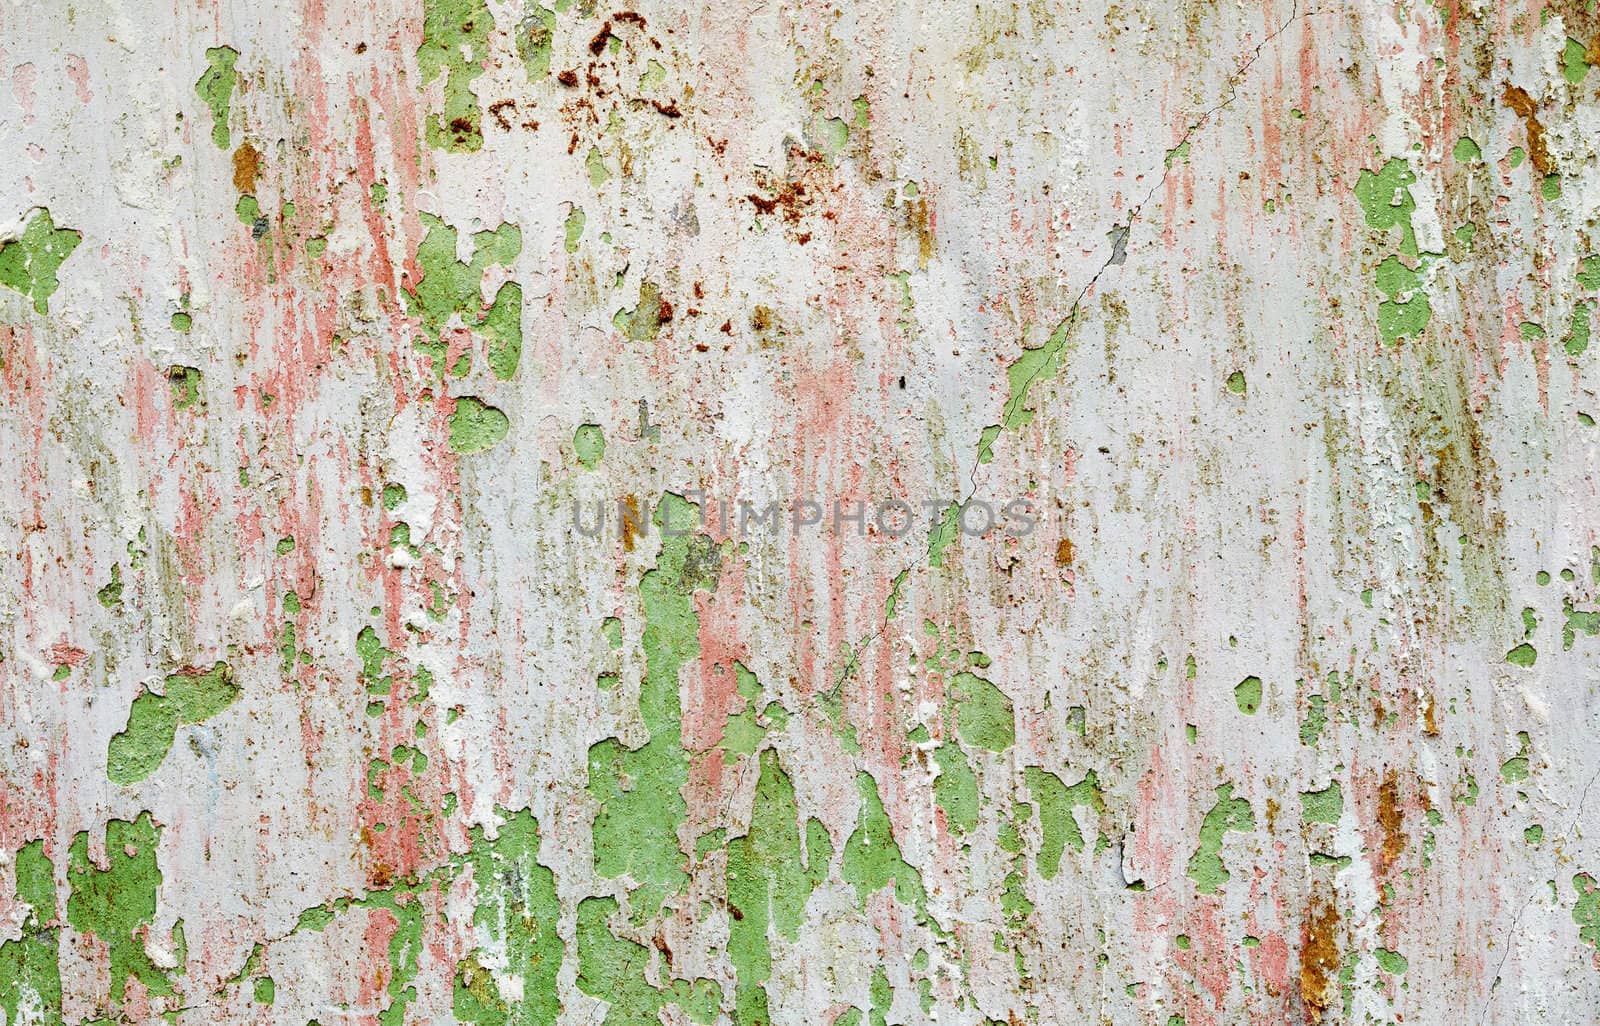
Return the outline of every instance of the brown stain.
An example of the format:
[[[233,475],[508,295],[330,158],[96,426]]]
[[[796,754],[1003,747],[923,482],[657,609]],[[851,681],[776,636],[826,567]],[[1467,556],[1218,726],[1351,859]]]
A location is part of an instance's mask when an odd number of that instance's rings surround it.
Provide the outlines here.
[[[1397,771],[1392,769],[1387,772],[1378,792],[1378,820],[1384,836],[1382,851],[1383,864],[1387,867],[1395,863],[1406,847],[1406,839],[1404,829],[1404,813],[1400,803]]]
[[[240,144],[234,152],[232,157],[233,169],[233,183],[237,191],[242,195],[254,195],[260,168],[261,153],[247,141]]]
[[[1306,1023],[1320,1023],[1333,1000],[1340,955],[1336,936],[1339,925],[1339,915],[1336,907],[1330,902],[1318,899],[1313,903],[1302,930],[1299,984]]]
[[[919,253],[919,267],[925,270],[933,250],[934,240],[927,200],[920,196],[907,204],[907,216],[908,228],[917,238]]]
[[[637,496],[629,495],[618,501],[622,508],[618,510],[624,514],[620,518],[620,530],[625,552],[633,552],[635,536],[643,531],[643,524],[639,509],[639,504]]]
[[[1062,538],[1058,543],[1055,555],[1055,562],[1058,567],[1067,567],[1073,564],[1075,552],[1073,544],[1068,538]]]
[[[773,195],[768,197],[755,192],[747,194],[746,198],[760,214],[767,215],[778,213],[788,225],[795,225],[815,199],[815,191],[806,181],[791,178],[775,181],[768,179],[759,183]],[[813,165],[818,158],[807,153],[798,157],[802,162],[798,168],[799,176],[804,177],[811,174]]]
[[[1524,121],[1530,160],[1539,172],[1546,175],[1552,173],[1553,165],[1545,142],[1545,130],[1537,115],[1537,104],[1525,90],[1508,82],[1504,89],[1502,100]]]

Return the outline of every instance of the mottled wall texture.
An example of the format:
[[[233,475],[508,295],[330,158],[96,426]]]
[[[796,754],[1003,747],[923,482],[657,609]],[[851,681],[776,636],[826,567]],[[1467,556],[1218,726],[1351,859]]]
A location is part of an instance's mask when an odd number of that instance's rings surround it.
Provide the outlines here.
[[[1600,344],[1600,17],[1593,0],[809,0],[0,0],[0,1024],[643,1026],[1232,1026],[1236,1024],[1576,1024],[1600,1021]]]

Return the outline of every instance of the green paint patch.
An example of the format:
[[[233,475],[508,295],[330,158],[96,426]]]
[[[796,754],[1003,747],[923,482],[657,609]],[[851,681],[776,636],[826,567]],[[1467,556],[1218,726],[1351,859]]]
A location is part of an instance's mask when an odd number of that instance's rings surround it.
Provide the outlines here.
[[[1300,796],[1302,805],[1302,820],[1307,823],[1319,823],[1337,825],[1342,815],[1343,807],[1342,789],[1337,781],[1333,781],[1325,788],[1319,791],[1302,792]]]
[[[449,348],[445,335],[454,322],[485,339],[488,363],[498,380],[511,380],[519,365],[523,341],[521,326],[522,290],[516,282],[504,282],[486,309],[482,297],[482,281],[491,264],[509,268],[522,250],[522,236],[518,226],[503,223],[493,231],[482,231],[472,235],[472,254],[468,262],[457,259],[458,230],[432,215],[424,213],[419,217],[426,234],[417,249],[417,262],[423,274],[406,300],[408,312],[420,318],[425,336],[415,347],[432,359],[435,376],[444,376]]]
[[[519,24],[516,31],[516,46],[530,82],[540,81],[549,75],[553,50],[553,39],[557,25],[555,12],[543,7],[534,7]]]
[[[1529,779],[1531,772],[1530,756],[1531,752],[1531,740],[1529,734],[1525,731],[1518,734],[1520,745],[1519,754],[1505,761],[1499,769],[1503,781],[1508,784],[1517,783]]]
[[[1014,713],[1010,699],[992,682],[971,672],[964,671],[951,678],[950,693],[956,709],[955,718],[957,735],[965,744],[995,752],[1002,752],[1011,747],[1015,739]]]
[[[1525,829],[1523,836],[1525,843],[1531,846],[1537,846],[1542,842],[1544,831],[1542,825],[1538,824],[1534,824]]]
[[[1519,667],[1528,668],[1533,666],[1537,658],[1537,651],[1532,645],[1525,642],[1508,651],[1506,655],[1506,662]]]
[[[1563,603],[1564,624],[1562,630],[1563,650],[1570,650],[1575,642],[1576,636],[1580,633],[1593,637],[1600,634],[1600,610],[1585,610],[1575,607],[1570,598],[1564,598]]]
[[[1572,327],[1563,340],[1563,347],[1568,356],[1574,358],[1581,355],[1588,348],[1590,340],[1590,318],[1594,304],[1587,302],[1580,302],[1575,305],[1573,313]]]
[[[172,366],[167,373],[167,377],[172,396],[173,408],[180,411],[198,408],[203,402],[201,389],[202,375],[198,368],[182,366]]]
[[[1374,950],[1374,957],[1383,972],[1393,975],[1403,975],[1408,969],[1408,960],[1396,951],[1380,947]]]
[[[661,986],[652,985],[644,973],[651,960],[652,949],[636,941],[616,935],[608,924],[619,908],[615,898],[585,898],[577,907],[576,944],[578,961],[577,986],[584,993],[609,1003],[604,1016],[595,1026],[660,1026],[662,1010],[672,1008],[695,1023],[709,1026],[717,1020],[722,995],[716,982],[705,979],[690,981],[670,978],[665,966],[660,970]]]
[[[494,23],[487,4],[482,0],[424,0],[423,38],[416,55],[422,84],[426,86],[443,76],[443,109],[426,116],[426,137],[429,147],[457,152],[475,152],[482,148],[481,111],[477,98],[471,90],[472,83],[483,74],[483,63],[489,54],[488,37]]]
[[[1418,338],[1431,319],[1431,307],[1422,286],[1421,269],[1411,269],[1394,256],[1389,256],[1378,266],[1375,277],[1377,288],[1387,298],[1379,303],[1378,322],[1380,334],[1385,343],[1393,345],[1403,338]]]
[[[771,975],[771,940],[774,933],[792,942],[798,939],[810,893],[825,878],[832,851],[827,832],[817,820],[811,820],[803,843],[793,785],[779,763],[777,753],[770,748],[763,751],[750,825],[745,834],[728,843],[726,876],[729,914],[728,956],[737,977],[734,1018],[736,1023],[771,1023],[765,986]]]
[[[1075,312],[1059,323],[1043,345],[1037,348],[1024,350],[1017,360],[1007,367],[1009,395],[1002,414],[1002,426],[1008,430],[1017,430],[1027,425],[1035,413],[1028,403],[1028,396],[1034,384],[1052,377],[1059,371],[1062,355]]]
[[[927,551],[927,561],[931,567],[942,567],[944,551],[959,537],[960,504],[952,502],[941,514],[930,529]]]
[[[35,312],[42,315],[47,313],[49,299],[59,285],[57,274],[61,265],[82,241],[81,233],[76,230],[57,228],[49,211],[41,208],[25,226],[20,237],[0,242],[0,284],[30,298]]]
[[[119,564],[113,563],[110,582],[97,591],[97,599],[106,610],[113,610],[121,605],[124,586],[122,580]]]
[[[206,49],[207,69],[196,82],[195,89],[213,115],[212,141],[219,149],[226,150],[231,148],[229,121],[232,97],[237,83],[237,74],[235,68],[239,53],[228,45]]]
[[[1309,696],[1306,716],[1301,722],[1299,734],[1301,744],[1310,747],[1316,747],[1327,722],[1327,700],[1323,695],[1314,693]]]
[[[0,1009],[7,1024],[37,1023],[50,1024],[62,1022],[62,985],[59,960],[59,931],[56,924],[57,900],[54,868],[44,852],[43,842],[36,840],[24,845],[16,851],[13,862],[15,885],[13,912],[24,911],[18,923],[20,935],[17,939],[0,941]]]
[[[1481,148],[1474,140],[1467,136],[1463,136],[1458,140],[1453,149],[1453,156],[1456,161],[1466,163],[1481,160]]]
[[[654,341],[658,336],[663,325],[671,320],[673,315],[671,304],[662,299],[658,284],[650,281],[640,281],[637,305],[630,309],[619,309],[613,318],[613,326],[626,338],[633,341]]]
[[[756,676],[741,663],[735,662],[736,692],[742,700],[743,706],[739,713],[729,717],[724,726],[722,737],[717,747],[728,755],[736,758],[754,754],[766,736],[766,731],[757,712],[757,707],[763,690]],[[774,703],[769,709],[782,710]]]
[[[1575,85],[1581,83],[1589,72],[1590,65],[1586,58],[1588,48],[1582,43],[1569,37],[1566,41],[1560,59],[1560,67],[1563,76],[1568,83]]]
[[[614,737],[593,744],[588,755],[588,791],[600,808],[592,826],[595,871],[602,879],[631,878],[630,907],[636,922],[655,913],[668,897],[681,891],[688,881],[677,831],[688,812],[682,789],[688,779],[689,761],[682,743],[680,672],[700,654],[693,593],[714,590],[720,557],[710,538],[692,533],[699,520],[697,506],[669,492],[657,505],[654,520],[661,532],[661,549],[655,566],[644,574],[639,587],[644,623],[641,642],[646,662],[639,695],[640,715],[648,738],[640,747],[629,749]]]
[[[188,312],[182,311],[176,311],[171,315],[170,322],[171,327],[176,331],[183,334],[189,333],[192,328],[192,317]]]
[[[1190,157],[1191,143],[1186,139],[1172,149],[1168,150],[1164,158],[1164,167],[1169,169],[1176,163],[1182,162],[1187,163]]]
[[[240,196],[234,208],[237,220],[250,228],[252,240],[260,240],[270,232],[269,219],[261,210],[258,202],[254,196],[249,194]]]
[[[1024,777],[1028,790],[1039,810],[1042,839],[1036,861],[1040,876],[1047,881],[1057,875],[1064,850],[1068,847],[1079,854],[1085,849],[1085,841],[1074,814],[1075,809],[1083,808],[1098,816],[1105,807],[1097,775],[1091,770],[1079,782],[1069,787],[1055,774],[1040,767],[1025,767]]]
[[[1240,712],[1249,715],[1255,714],[1260,708],[1263,692],[1263,684],[1260,678],[1252,675],[1245,678],[1235,687],[1234,692],[1235,701]]]
[[[110,975],[110,999],[115,1008],[122,1005],[129,979],[136,979],[151,996],[171,996],[175,992],[167,971],[159,967],[146,951],[145,940],[154,920],[162,875],[156,862],[160,830],[146,811],[131,822],[113,819],[105,826],[105,856],[108,868],[101,870],[88,858],[88,831],[77,833],[69,849],[67,921],[79,934],[92,935],[106,946]]]
[[[1579,939],[1593,947],[1600,953],[1600,886],[1592,875],[1581,873],[1574,876],[1572,882],[1577,896],[1572,912],[1572,919],[1579,928]]]
[[[125,728],[109,740],[107,759],[107,777],[114,783],[125,786],[144,780],[161,765],[174,742],[176,731],[180,726],[196,724],[211,718],[233,703],[239,693],[229,663],[219,662],[209,669],[191,669],[166,677],[164,695],[142,690],[132,703]]]
[[[1384,233],[1398,226],[1402,233],[1400,253],[1415,259],[1419,254],[1411,218],[1417,206],[1409,188],[1417,181],[1415,173],[1404,159],[1392,158],[1377,172],[1363,169],[1354,188],[1355,197],[1363,209],[1368,226]]]
[[[940,771],[933,784],[934,801],[944,813],[947,826],[954,834],[964,835],[976,828],[979,819],[980,803],[976,776],[965,753],[959,745],[945,742],[933,749],[933,758]]]
[[[605,165],[603,155],[597,146],[591,146],[586,155],[585,164],[591,183],[591,187],[598,188],[610,177]]]
[[[1208,812],[1201,825],[1197,848],[1187,864],[1187,874],[1195,883],[1197,892],[1204,895],[1215,895],[1231,876],[1219,856],[1227,832],[1245,832],[1255,829],[1255,820],[1249,804],[1245,799],[1232,797],[1233,785],[1229,783],[1216,788],[1217,801]]]
[[[486,404],[476,397],[465,396],[456,400],[454,409],[449,418],[449,446],[453,452],[463,455],[478,453],[493,447],[504,439],[509,430],[509,420],[502,411]]]
[[[552,871],[538,861],[540,838],[538,823],[526,809],[509,816],[490,841],[481,825],[472,827],[470,852],[462,863],[470,869],[477,896],[472,918],[477,947],[457,964],[452,1008],[456,1021],[491,1026],[552,1026],[561,1010],[556,986],[565,948],[557,930],[561,912]],[[503,991],[495,976],[515,980],[518,985]],[[495,975],[485,970],[485,964],[496,965]]]
[[[1003,429],[1001,425],[991,425],[984,428],[980,437],[978,460],[980,464],[987,464],[993,460],[993,445]]]
[[[586,470],[592,471],[596,469],[604,455],[606,444],[602,428],[596,424],[583,424],[576,429],[573,442],[575,454],[580,465]]]
[[[586,226],[586,215],[580,207],[574,206],[564,221],[564,250],[570,254],[577,252]]]
[[[841,878],[855,889],[858,902],[863,903],[870,896],[893,884],[897,900],[904,906],[916,909],[921,916],[926,916],[926,896],[919,872],[905,862],[893,835],[892,825],[879,797],[875,782],[869,774],[863,772],[857,775],[858,790],[862,800],[862,811],[856,828],[844,846]]]
[[[1236,395],[1242,395],[1246,394],[1247,388],[1247,382],[1243,371],[1235,370],[1229,376],[1226,382],[1227,391]]]
[[[836,117],[825,117],[819,114],[812,118],[807,130],[808,140],[812,149],[821,154],[830,164],[836,163],[848,144],[850,132],[849,124],[843,119]]]
[[[1579,269],[1576,275],[1576,279],[1580,286],[1591,291],[1600,290],[1600,255],[1591,254],[1586,256],[1581,260]]]

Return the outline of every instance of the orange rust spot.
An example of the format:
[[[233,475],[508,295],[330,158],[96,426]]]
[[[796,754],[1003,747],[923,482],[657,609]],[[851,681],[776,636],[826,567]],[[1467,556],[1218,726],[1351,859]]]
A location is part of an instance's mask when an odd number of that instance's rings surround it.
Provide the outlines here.
[[[1058,543],[1055,555],[1055,562],[1058,567],[1066,567],[1071,565],[1074,560],[1075,550],[1072,542],[1067,538],[1062,538]]]
[[[1530,160],[1541,174],[1550,174],[1553,168],[1545,140],[1545,130],[1537,115],[1537,104],[1527,92],[1520,87],[1507,83],[1503,93],[1503,102],[1524,121]]]
[[[261,154],[247,141],[240,144],[233,154],[233,183],[237,191],[243,195],[253,195],[255,191],[256,181],[259,174]]]
[[[643,526],[637,496],[629,495],[620,500],[621,505],[625,508],[625,512],[621,519],[620,528],[624,549],[627,553],[633,551],[635,534],[642,533]]]
[[[1404,813],[1400,804],[1397,772],[1391,768],[1386,775],[1378,793],[1378,819],[1384,835],[1382,858],[1385,866],[1392,865],[1405,849]]]
[[[1424,704],[1423,717],[1423,729],[1425,736],[1434,737],[1439,736],[1439,731],[1436,714],[1437,704],[1432,695],[1424,693],[1422,699]]]
[[[1339,924],[1339,913],[1331,902],[1317,901],[1312,907],[1303,927],[1300,966],[1300,992],[1308,1023],[1320,1023],[1334,996],[1334,988],[1340,957],[1336,936]]]

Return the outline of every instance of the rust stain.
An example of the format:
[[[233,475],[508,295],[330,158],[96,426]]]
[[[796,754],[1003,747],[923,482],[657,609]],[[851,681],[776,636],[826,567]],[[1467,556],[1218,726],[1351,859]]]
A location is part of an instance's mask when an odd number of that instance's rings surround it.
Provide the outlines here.
[[[1524,121],[1530,160],[1541,174],[1552,173],[1553,166],[1545,140],[1545,130],[1537,114],[1537,102],[1521,87],[1507,83],[1503,93],[1503,101]]]
[[[1075,552],[1074,546],[1070,539],[1062,538],[1058,543],[1055,554],[1055,562],[1058,567],[1067,567],[1073,563]]]
[[[634,548],[634,537],[645,530],[641,515],[638,497],[634,495],[628,495],[618,501],[623,508],[618,510],[621,514],[619,527],[625,552],[632,552]]]
[[[1397,771],[1389,769],[1378,792],[1379,805],[1378,819],[1384,835],[1382,854],[1383,863],[1386,867],[1394,864],[1405,849],[1406,843],[1403,820],[1404,814],[1400,804]]]
[[[259,174],[261,154],[249,141],[240,144],[233,153],[233,183],[237,191],[243,195],[251,195],[255,194],[256,182]]]
[[[1300,979],[1300,992],[1307,1023],[1320,1023],[1332,1002],[1340,956],[1336,935],[1340,922],[1337,908],[1330,902],[1317,899],[1309,910],[1302,931]]]

